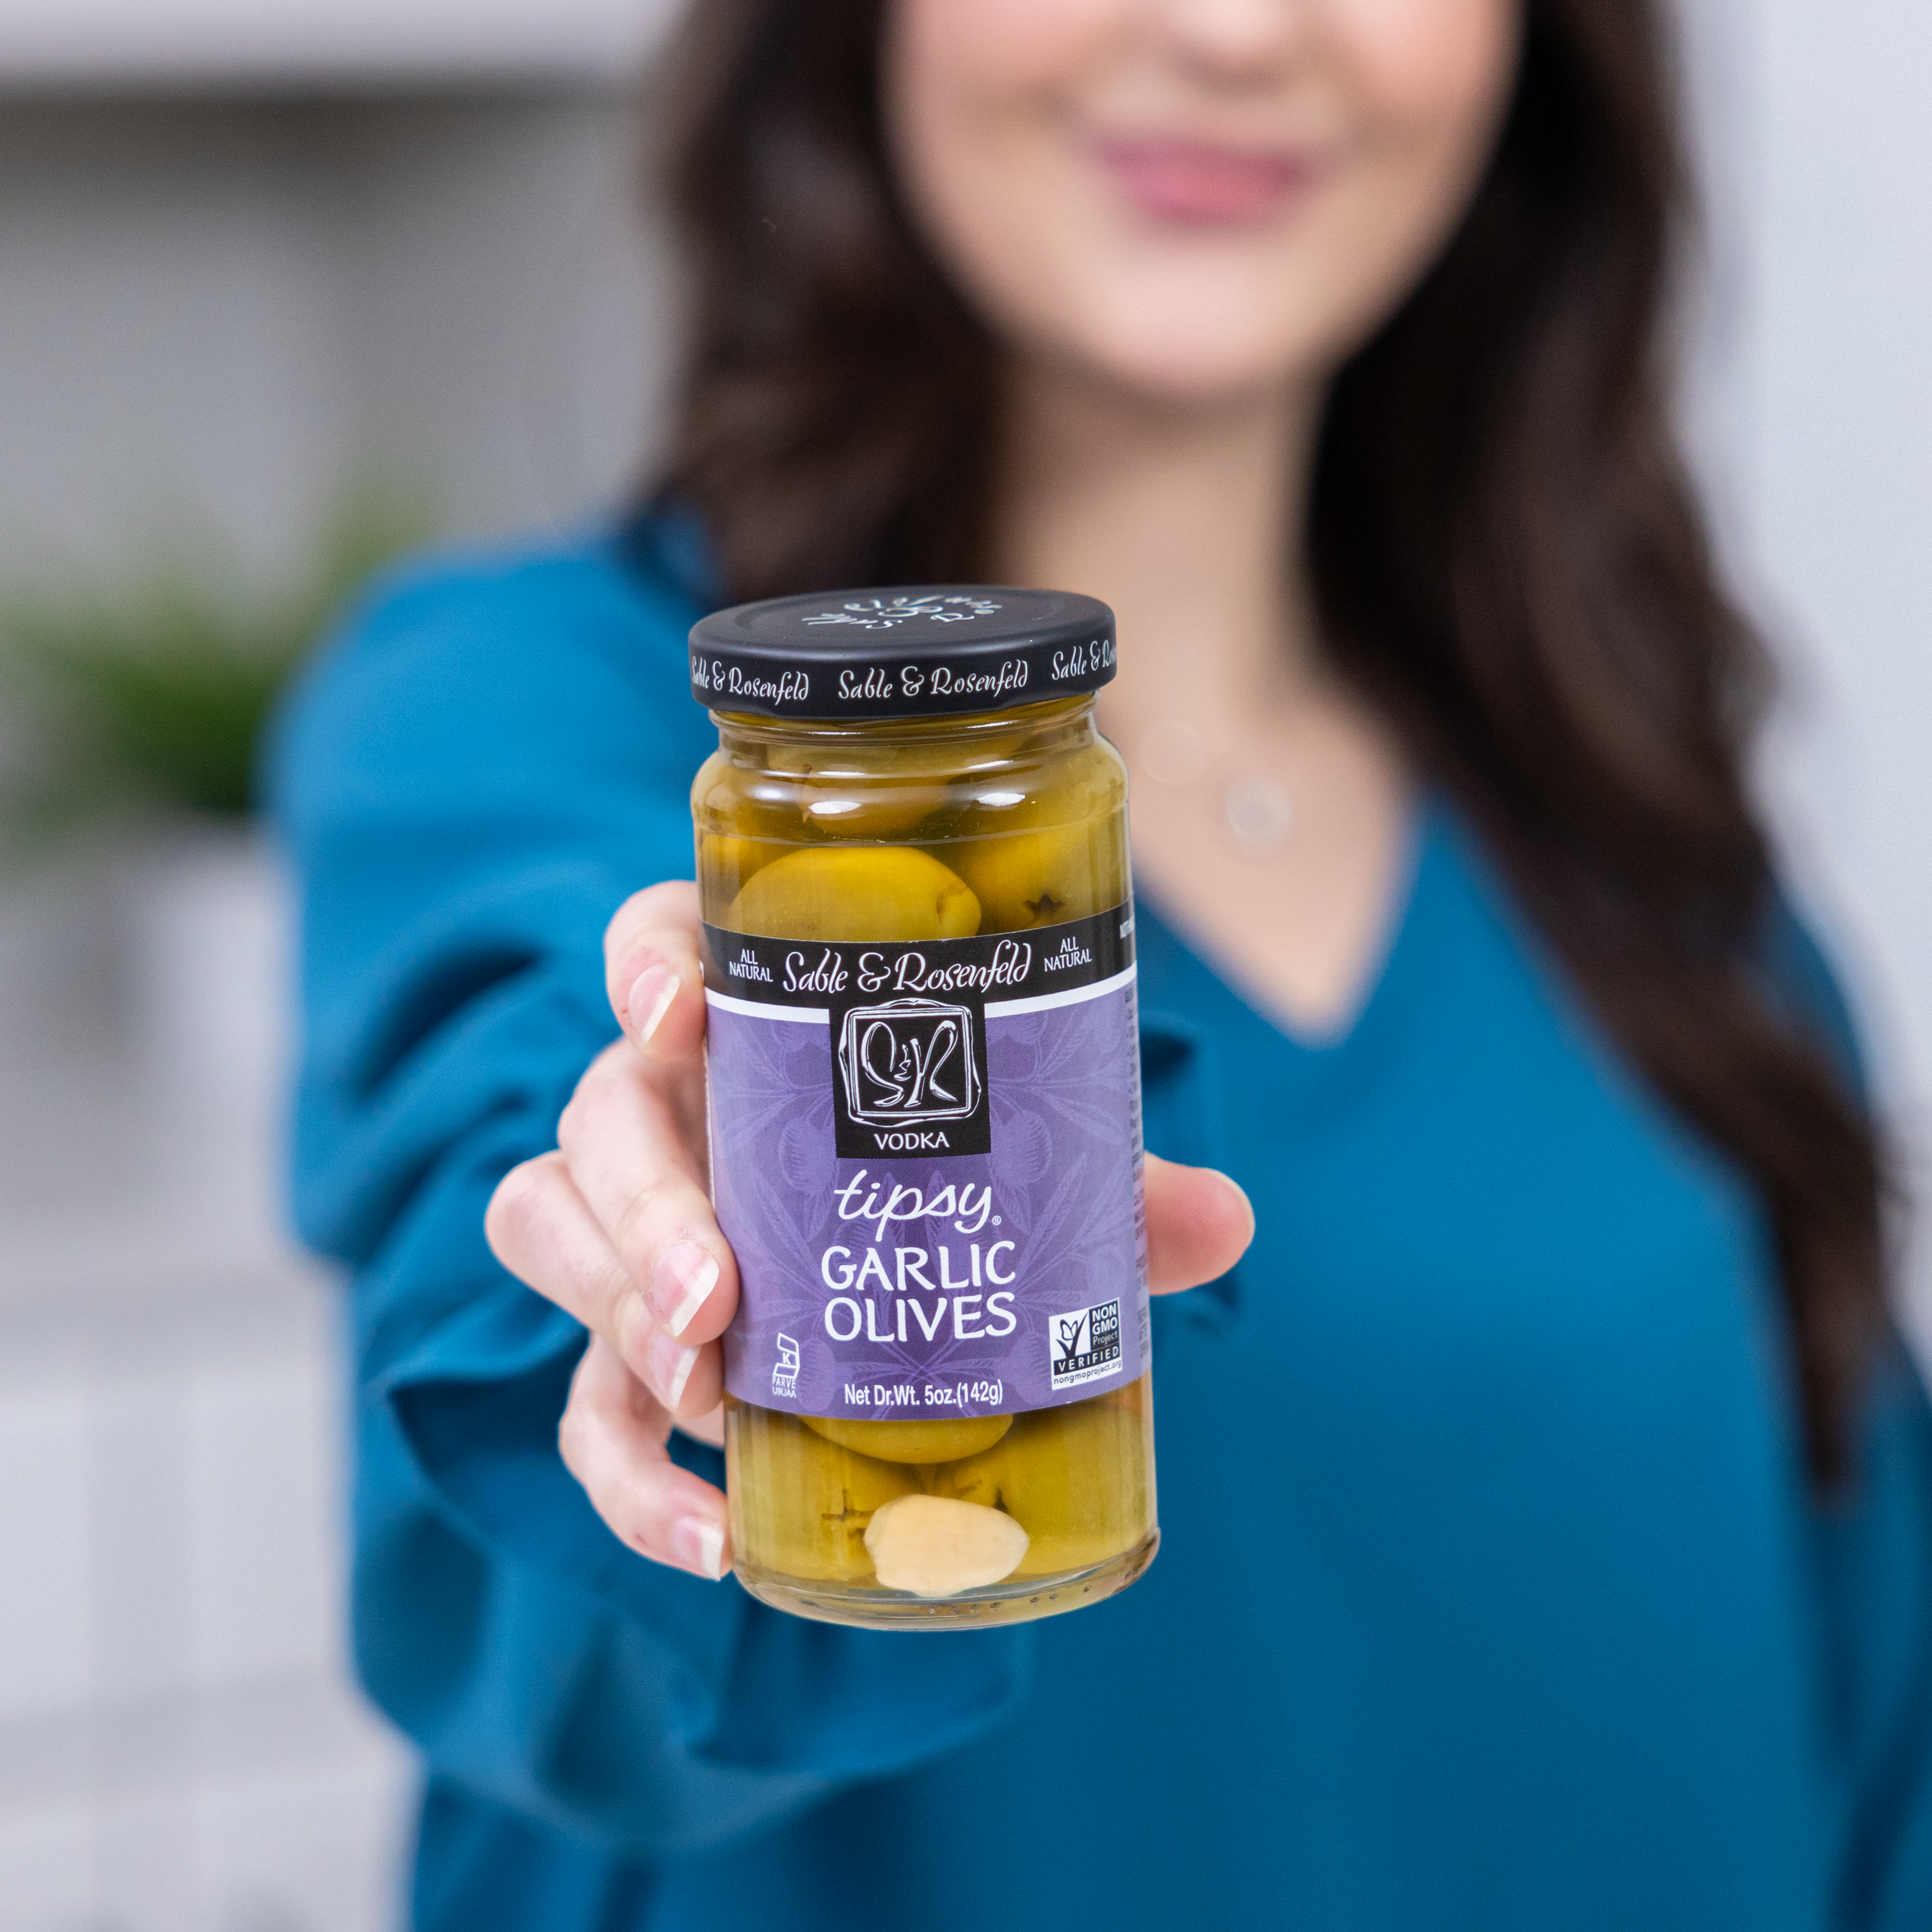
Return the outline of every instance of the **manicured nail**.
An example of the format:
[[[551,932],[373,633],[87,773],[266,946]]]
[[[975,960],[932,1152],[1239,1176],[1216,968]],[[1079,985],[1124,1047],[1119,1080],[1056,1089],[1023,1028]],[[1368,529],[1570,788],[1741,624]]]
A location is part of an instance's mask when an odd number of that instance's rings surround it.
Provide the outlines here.
[[[668,1250],[659,1258],[655,1272],[652,1293],[652,1308],[662,1328],[671,1336],[680,1336],[715,1286],[720,1274],[718,1262],[708,1252],[693,1244],[684,1243]]]
[[[670,1541],[674,1555],[680,1564],[710,1580],[718,1580],[723,1573],[724,1529],[715,1522],[704,1517],[688,1516],[680,1519],[672,1527]]]
[[[654,963],[640,972],[631,988],[626,1003],[626,1014],[637,1041],[640,1046],[649,1041],[676,998],[680,982],[676,973],[668,965]]]
[[[662,1334],[652,1337],[648,1348],[652,1384],[661,1391],[664,1406],[674,1410],[680,1400],[700,1352],[696,1348],[685,1346]]]

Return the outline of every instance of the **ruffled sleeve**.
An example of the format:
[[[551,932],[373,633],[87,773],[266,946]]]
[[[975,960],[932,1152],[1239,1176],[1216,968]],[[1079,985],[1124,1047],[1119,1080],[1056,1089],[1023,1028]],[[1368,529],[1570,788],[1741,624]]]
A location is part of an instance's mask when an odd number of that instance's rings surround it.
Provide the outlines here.
[[[817,1625],[769,1612],[729,1581],[716,1586],[646,1564],[605,1530],[558,1459],[555,1432],[584,1332],[494,1262],[482,1234],[484,1204],[507,1168],[554,1144],[556,1118],[586,1065],[616,1034],[602,989],[602,930],[616,906],[641,884],[691,873],[688,783],[712,741],[683,687],[683,634],[695,613],[673,586],[636,578],[604,547],[564,556],[424,571],[388,585],[304,682],[279,729],[268,776],[276,818],[302,886],[304,1049],[296,1111],[293,1203],[304,1239],[351,1271],[356,1426],[354,1649],[370,1694],[424,1748],[432,1768],[540,1820],[652,1858],[712,1845],[845,1785],[940,1753],[998,1720],[1024,1690],[1025,1633],[980,1633],[936,1644]],[[722,1480],[718,1456],[676,1438],[677,1454],[710,1480]]]

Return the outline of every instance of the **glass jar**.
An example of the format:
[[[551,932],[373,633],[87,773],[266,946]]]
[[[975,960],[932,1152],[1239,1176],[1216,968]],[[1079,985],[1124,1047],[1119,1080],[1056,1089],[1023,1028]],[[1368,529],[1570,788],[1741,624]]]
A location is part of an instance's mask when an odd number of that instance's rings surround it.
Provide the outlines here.
[[[725,1444],[734,1570],[748,1591],[779,1608],[836,1622],[932,1629],[1023,1620],[1083,1606],[1127,1586],[1157,1546],[1125,772],[1094,725],[1092,692],[1114,672],[1112,614],[1091,598],[994,587],[946,587],[778,600],[716,614],[692,632],[693,694],[712,707],[721,740],[692,791],[706,954],[712,1181],[718,1218],[740,1265],[741,1307],[725,1339]]]

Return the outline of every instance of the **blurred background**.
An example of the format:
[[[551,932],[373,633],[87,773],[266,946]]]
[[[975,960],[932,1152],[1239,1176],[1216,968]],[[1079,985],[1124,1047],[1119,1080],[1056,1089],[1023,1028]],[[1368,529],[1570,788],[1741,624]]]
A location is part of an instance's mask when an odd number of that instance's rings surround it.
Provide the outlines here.
[[[398,548],[565,526],[604,511],[648,464],[676,352],[678,280],[638,180],[652,66],[674,0],[5,0],[0,5],[0,1932],[370,1932],[392,1924],[413,1773],[407,1753],[356,1698],[344,1666],[337,1288],[287,1243],[278,1198],[288,930],[284,881],[248,814],[247,768],[260,717],[346,589]],[[1793,877],[1854,986],[1910,1175],[1923,1192],[1932,1090],[1932,766],[1918,739],[1932,714],[1931,130],[1917,83],[1932,60],[1932,16],[1902,0],[1829,10],[1788,0],[1679,0],[1707,224],[1702,277],[1687,293],[1685,423],[1734,574],[1781,652],[1788,686],[1763,771]],[[1932,1244],[1908,1246],[1903,1291],[1920,1346],[1932,1345]]]

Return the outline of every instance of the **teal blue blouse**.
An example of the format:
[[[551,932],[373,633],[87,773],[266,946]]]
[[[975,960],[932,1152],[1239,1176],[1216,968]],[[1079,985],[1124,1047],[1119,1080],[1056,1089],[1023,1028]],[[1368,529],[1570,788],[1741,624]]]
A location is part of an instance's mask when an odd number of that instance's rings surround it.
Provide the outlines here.
[[[346,1264],[356,1431],[353,1642],[369,1694],[420,1746],[427,1772],[412,1907],[424,1932],[842,1932],[1284,1924],[1301,1932],[1922,1932],[1932,1925],[1932,1417],[1901,1353],[1873,1385],[1856,1490],[1823,1505],[1807,1489],[1764,1214],[1734,1168],[1659,1103],[1576,1003],[1466,829],[1438,802],[1418,816],[1399,922],[1366,1005],[1343,1037],[1310,1044],[1260,1014],[1144,902],[1139,923],[1148,1145],[1228,1168],[1254,1199],[1258,1237],[1235,1277],[1156,1304],[1155,1362],[1162,1552],[1144,1580],[1106,1606],[1017,1631],[904,1636],[812,1625],[635,1557],[603,1529],[557,1459],[555,1430],[583,1331],[496,1265],[481,1232],[484,1202],[508,1166],[548,1148],[575,1079],[616,1030],[602,992],[601,930],[630,890],[690,870],[687,784],[714,738],[684,688],[684,637],[705,596],[688,532],[661,522],[548,554],[442,562],[390,581],[320,661],[283,720],[270,774],[277,818],[303,883],[304,1060],[296,1114],[294,1209],[307,1240]],[[1844,1014],[1816,950],[1781,915],[1766,965],[1792,1016],[1851,1062]],[[674,1438],[688,1466],[718,1480],[716,1454]]]

